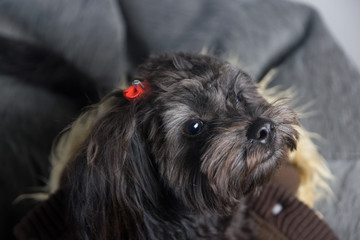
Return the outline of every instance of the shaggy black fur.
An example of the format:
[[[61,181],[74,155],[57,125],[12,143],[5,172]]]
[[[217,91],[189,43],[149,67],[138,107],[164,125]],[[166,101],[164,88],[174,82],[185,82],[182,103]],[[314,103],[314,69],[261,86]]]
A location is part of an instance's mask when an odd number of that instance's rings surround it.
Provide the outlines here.
[[[141,66],[136,79],[149,82],[151,87],[139,101],[131,102],[124,97],[122,90],[116,90],[103,101],[111,101],[111,109],[96,123],[82,147],[69,163],[65,179],[70,190],[70,204],[78,235],[82,239],[253,239],[255,228],[247,217],[244,202],[246,194],[261,186],[268,180],[288,152],[296,147],[297,133],[292,126],[298,124],[295,113],[281,102],[270,104],[257,92],[257,87],[247,74],[229,64],[212,57],[188,54],[177,54],[173,56],[152,57]]]

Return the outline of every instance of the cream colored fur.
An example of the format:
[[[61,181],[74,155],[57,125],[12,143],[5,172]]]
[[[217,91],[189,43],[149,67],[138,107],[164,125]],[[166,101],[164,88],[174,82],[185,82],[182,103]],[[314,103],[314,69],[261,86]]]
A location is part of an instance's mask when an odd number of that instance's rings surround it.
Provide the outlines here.
[[[112,99],[107,99],[99,104],[91,107],[88,111],[84,112],[70,127],[67,131],[64,132],[59,140],[55,146],[52,152],[50,159],[52,165],[52,169],[50,175],[48,183],[48,189],[49,193],[54,193],[59,188],[61,175],[64,169],[68,162],[81,146],[89,134],[91,129],[97,120],[106,113],[107,110]]]

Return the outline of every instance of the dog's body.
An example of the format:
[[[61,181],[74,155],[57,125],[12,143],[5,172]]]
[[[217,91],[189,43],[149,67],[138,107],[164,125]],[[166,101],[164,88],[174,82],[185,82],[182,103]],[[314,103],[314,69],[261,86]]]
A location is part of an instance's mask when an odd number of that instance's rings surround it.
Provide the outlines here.
[[[269,98],[269,91],[264,92],[264,88],[258,89],[247,75],[235,67],[213,57],[188,54],[150,58],[140,69],[137,78],[143,82],[134,89],[141,89],[141,95],[124,94],[123,90],[116,90],[98,104],[90,108],[75,121],[70,128],[61,135],[51,158],[53,165],[47,194],[35,194],[38,199],[63,188],[69,199],[70,214],[74,221],[70,223],[80,239],[252,239],[256,233],[256,227],[248,215],[245,203],[247,194],[259,188],[269,180],[282,161],[290,161],[300,170],[301,182],[297,197],[309,205],[313,203],[316,189],[327,189],[325,180],[330,174],[316,148],[303,128],[295,128],[298,123],[295,113],[283,103]],[[96,101],[97,95],[91,80],[56,55],[31,45],[0,38],[1,47],[4,51],[0,54],[1,72],[73,100],[81,107],[88,101]],[[301,134],[297,142],[297,150],[288,153],[296,147],[297,131]],[[74,90],[72,83],[75,79],[80,79]]]
[[[142,82],[141,87],[145,91],[136,98],[127,99],[122,90],[116,90],[102,102],[106,107],[81,141],[81,146],[74,148],[62,177],[62,186],[69,189],[71,211],[75,219],[78,236],[85,239],[251,239],[255,231],[253,223],[247,218],[244,200],[247,194],[267,182],[283,160],[288,158],[288,152],[296,147],[297,132],[294,128],[298,123],[295,113],[282,102],[270,104],[258,93],[255,85],[246,74],[229,64],[212,57],[188,54],[178,54],[171,57],[167,56],[152,58],[141,66],[137,78]]]

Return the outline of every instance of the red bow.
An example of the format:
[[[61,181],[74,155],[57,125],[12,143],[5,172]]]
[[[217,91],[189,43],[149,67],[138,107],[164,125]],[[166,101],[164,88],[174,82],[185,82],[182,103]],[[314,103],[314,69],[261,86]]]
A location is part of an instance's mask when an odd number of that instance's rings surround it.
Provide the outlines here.
[[[148,81],[145,81],[141,82],[138,80],[134,80],[131,86],[124,90],[123,93],[125,97],[126,98],[131,102],[133,102],[141,100],[143,98],[144,98],[146,91],[147,93],[150,89],[150,85]]]

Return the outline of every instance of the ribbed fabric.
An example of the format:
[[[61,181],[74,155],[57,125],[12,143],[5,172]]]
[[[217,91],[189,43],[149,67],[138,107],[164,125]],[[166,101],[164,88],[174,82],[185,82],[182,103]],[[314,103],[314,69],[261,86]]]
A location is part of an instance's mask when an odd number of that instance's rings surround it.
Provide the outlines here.
[[[289,192],[283,188],[276,185],[268,185],[263,190],[259,196],[253,195],[248,198],[248,204],[250,212],[250,217],[253,218],[259,227],[259,239],[270,240],[332,240],[338,239],[327,225],[309,208],[304,204],[299,201]],[[58,191],[47,200],[38,206],[25,217],[21,221],[15,228],[15,235],[17,239],[22,240],[36,239],[43,240],[54,240],[75,239],[71,233],[74,229],[71,225],[71,220],[67,219],[66,194],[62,191]],[[275,205],[280,206],[274,214],[273,209]]]
[[[267,222],[262,218],[258,216],[255,212],[251,211],[250,210],[250,215],[253,220],[255,220],[255,221],[257,228],[257,232],[256,237],[257,235],[257,240],[288,240],[288,238],[286,237],[280,232],[271,224]]]
[[[249,208],[259,216],[267,223],[271,224],[288,239],[295,240],[334,240],[338,239],[328,225],[317,216],[314,211],[298,200],[284,188],[270,184],[261,191],[260,195],[253,194],[252,196],[248,198],[248,202]]]
[[[16,226],[14,230],[15,237],[20,240],[39,239],[43,240],[68,239],[75,239],[70,236],[69,222],[66,218],[67,215],[66,212],[67,211],[65,203],[66,203],[65,193],[63,191],[59,191],[54,194],[50,196],[50,198],[42,203],[33,210],[19,222]]]

